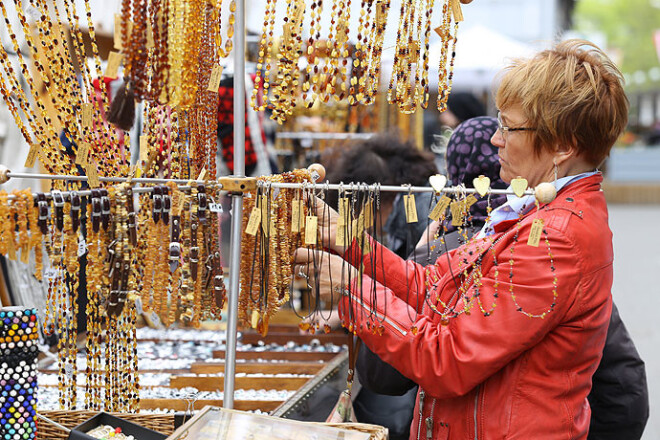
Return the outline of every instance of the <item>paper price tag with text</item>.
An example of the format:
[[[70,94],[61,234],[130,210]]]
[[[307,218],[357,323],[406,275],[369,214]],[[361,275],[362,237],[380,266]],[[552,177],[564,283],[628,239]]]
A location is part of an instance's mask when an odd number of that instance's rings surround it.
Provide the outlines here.
[[[114,48],[118,50],[123,50],[121,30],[122,19],[121,14],[114,14],[114,25],[113,40]]]
[[[301,230],[301,225],[302,227],[301,221],[303,208],[301,199],[296,199],[292,201],[292,215],[291,232],[295,233],[299,233]]]
[[[454,19],[455,22],[460,22],[464,21],[460,0],[450,0],[452,12]]]
[[[407,223],[417,223],[418,219],[416,207],[415,196],[412,194],[408,195],[403,196],[406,215]]]
[[[217,93],[220,85],[222,75],[223,67],[217,63],[213,68],[210,76],[209,83],[207,90],[213,92]]]
[[[148,136],[146,135],[140,135],[139,138],[139,155],[140,161],[145,162],[145,164],[148,160]]]
[[[92,162],[88,162],[85,168],[88,179],[88,183],[91,188],[95,188],[100,186],[100,182],[97,168],[96,164]]]
[[[465,206],[463,201],[455,201],[450,203],[450,209],[452,217],[452,226],[460,226],[463,224],[464,214],[464,206]]]
[[[338,209],[338,213],[337,226],[342,226],[346,224],[346,217],[348,216],[349,206],[349,200],[346,196],[339,199]]]
[[[93,104],[91,103],[83,103],[82,106],[81,110],[82,118],[82,126],[85,128],[91,128],[93,121]]]
[[[335,245],[338,246],[348,246],[346,234],[346,227],[344,226],[338,226],[336,229],[336,234]]]
[[[90,144],[87,142],[81,142],[78,151],[76,155],[75,162],[76,164],[85,166],[88,162],[89,151],[90,149]]]
[[[315,216],[306,216],[305,233],[305,245],[316,245],[317,241],[317,236],[318,218]]]
[[[248,223],[246,229],[246,234],[253,236],[257,235],[261,221],[261,211],[258,207],[253,208],[249,218]]]
[[[470,194],[465,199],[463,203],[465,204],[465,210],[468,211],[471,207],[471,206],[475,204],[478,200],[474,195]]]
[[[369,200],[365,205],[364,212],[363,210],[364,216],[364,225],[365,229],[371,228],[374,224],[374,222],[373,201]]]
[[[440,199],[433,209],[429,215],[429,218],[435,221],[439,220],[442,216],[443,218],[447,209],[447,208],[451,202],[451,200],[448,196],[444,196],[440,198]]]
[[[108,62],[106,68],[105,74],[104,76],[108,78],[116,78],[118,74],[118,70],[121,63],[123,59],[123,54],[116,52],[110,52],[108,56]]]
[[[35,166],[39,148],[40,148],[37,144],[33,144],[30,148],[28,155],[24,164],[25,168],[31,168]]]
[[[543,219],[535,219],[532,224],[529,237],[528,236],[527,246],[538,247],[540,241],[544,223],[543,224]]]

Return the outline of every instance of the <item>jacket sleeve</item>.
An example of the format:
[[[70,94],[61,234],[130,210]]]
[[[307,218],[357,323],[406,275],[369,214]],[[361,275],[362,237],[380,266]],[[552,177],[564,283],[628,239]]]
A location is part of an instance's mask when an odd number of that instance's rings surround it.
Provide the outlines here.
[[[648,392],[645,365],[619,315],[617,307],[613,305],[612,312],[602,359],[593,377],[592,389],[588,397],[591,408],[591,421],[588,439],[593,440],[624,439],[637,440],[641,438],[649,416],[649,407]]]
[[[420,312],[424,301],[423,296],[418,296],[419,292],[423,294],[427,271],[435,272],[436,268],[432,266],[427,268],[412,261],[404,260],[371,237],[367,236],[362,249],[358,246],[356,240],[348,249],[342,258],[356,267],[362,266],[365,276],[361,287],[370,293],[376,288],[376,284],[386,285],[395,295]]]
[[[431,396],[442,398],[464,395],[525,351],[538,343],[563,320],[566,312],[578,298],[580,269],[576,263],[574,245],[561,234],[554,230],[551,238],[556,270],[552,272],[547,250],[544,246],[530,247],[522,237],[512,255],[507,248],[499,258],[500,263],[482,276],[478,296],[487,312],[494,300],[498,303],[493,313],[486,317],[473,300],[470,316],[463,314],[443,325],[435,314],[417,315],[413,309],[380,282],[376,283],[375,295],[366,295],[358,302],[353,294],[357,288],[356,282],[351,289],[351,294],[342,298],[339,311],[346,326],[350,318],[355,324],[353,328],[371,350],[407,377],[417,383]],[[557,273],[558,294],[556,304],[544,318],[531,319],[518,311],[519,306],[532,313],[540,314],[549,309],[553,301],[554,273]],[[402,274],[405,265],[397,261],[395,265],[387,264],[388,283],[392,283],[397,290],[403,287],[395,274]],[[381,332],[372,332],[373,323],[369,321],[369,310],[377,309]],[[513,263],[514,276],[511,282],[509,276],[509,260]],[[468,298],[477,294],[474,286],[467,293]],[[431,304],[436,297],[432,291]],[[423,290],[416,295],[424,296]]]

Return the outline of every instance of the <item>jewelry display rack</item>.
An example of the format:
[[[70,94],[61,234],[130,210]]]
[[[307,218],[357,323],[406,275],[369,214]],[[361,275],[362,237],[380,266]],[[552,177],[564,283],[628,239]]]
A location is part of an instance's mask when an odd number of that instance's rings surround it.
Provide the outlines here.
[[[235,21],[235,33],[233,54],[234,60],[233,128],[234,146],[234,175],[222,178],[215,181],[145,178],[115,177],[99,177],[101,182],[126,182],[151,184],[172,182],[186,189],[191,182],[215,185],[217,189],[227,191],[231,198],[231,227],[228,265],[229,269],[228,292],[227,331],[224,372],[224,392],[223,407],[230,409],[234,409],[234,388],[235,382],[238,315],[239,277],[240,273],[242,216],[244,192],[255,189],[258,184],[256,179],[245,177],[245,74],[246,70],[245,55],[246,32],[245,13],[246,0],[236,0]],[[442,193],[477,193],[476,189],[462,186],[454,187],[437,187],[391,186],[352,184],[307,183],[303,184],[269,183],[272,188],[301,188],[324,190],[342,190],[353,189],[413,193],[429,192]],[[288,139],[369,139],[373,133],[344,133],[282,132],[276,136]],[[54,180],[87,181],[87,176],[16,173],[0,168],[0,184],[3,178],[30,178]],[[489,189],[490,194],[513,194],[512,190]],[[134,188],[134,192],[151,192],[154,188]],[[534,195],[535,191],[529,189],[517,195]],[[92,191],[76,191],[80,196],[89,195]],[[310,392],[303,389],[302,394]],[[289,408],[281,410],[284,414]],[[70,193],[62,190],[63,195]]]

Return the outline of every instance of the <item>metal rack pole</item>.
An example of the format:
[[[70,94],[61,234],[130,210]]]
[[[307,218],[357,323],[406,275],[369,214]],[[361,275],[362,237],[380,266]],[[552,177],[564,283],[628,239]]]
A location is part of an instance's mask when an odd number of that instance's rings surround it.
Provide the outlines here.
[[[237,323],[240,263],[241,229],[243,202],[243,193],[233,193],[232,198],[231,225],[230,254],[229,264],[230,270],[226,338],[223,408],[233,409],[234,404],[234,383],[237,339]],[[235,69],[234,78],[234,172],[236,176],[243,177],[245,172],[245,13],[245,0],[237,0],[235,14],[234,65]]]

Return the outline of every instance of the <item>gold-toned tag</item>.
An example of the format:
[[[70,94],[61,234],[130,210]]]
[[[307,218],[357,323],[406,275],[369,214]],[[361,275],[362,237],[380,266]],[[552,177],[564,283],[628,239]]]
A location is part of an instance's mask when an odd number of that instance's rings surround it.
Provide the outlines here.
[[[277,235],[277,233],[275,221],[275,217],[273,216],[271,216],[269,220],[269,237],[276,237]]]
[[[207,172],[206,167],[203,167],[197,179],[199,181],[205,181],[207,178]]]
[[[123,59],[123,54],[113,51],[109,53],[108,58],[105,74],[104,76],[108,78],[116,78],[118,74],[118,70],[121,63]]]
[[[114,48],[118,50],[123,50],[122,40],[121,27],[122,19],[121,14],[114,14],[114,27],[113,40]]]
[[[148,160],[148,135],[140,135],[139,138],[139,155],[140,161],[145,162],[145,164]]]
[[[250,215],[246,229],[246,234],[253,236],[255,236],[259,229],[261,222],[261,211],[258,207],[254,207]]]
[[[471,194],[467,196],[464,201],[465,206],[465,210],[468,211],[471,207],[471,206],[475,204],[478,200],[474,195]]]
[[[267,195],[262,194],[259,198],[259,205],[261,213],[261,216],[262,222],[266,222],[270,218],[269,199]],[[266,228],[263,228],[265,234],[269,234],[270,230]]]
[[[28,244],[24,244],[21,248],[21,254],[20,261],[25,264],[28,264],[29,262],[29,249]]]
[[[374,223],[373,202],[374,201],[370,200],[365,204],[364,212],[364,225],[367,229],[372,227]]]
[[[460,0],[450,0],[452,12],[454,19],[455,22],[460,22],[464,21]]]
[[[172,194],[172,216],[180,216],[185,204],[185,200],[183,192],[178,190],[174,190]]]
[[[460,226],[463,224],[464,210],[464,206],[465,206],[463,201],[455,201],[450,203],[450,209],[452,217],[452,226]]]
[[[146,43],[146,47],[147,49],[151,49],[155,48],[155,44],[154,37],[153,28],[151,22],[147,23],[146,35],[147,39]]]
[[[15,245],[13,237],[9,237],[8,244],[8,251],[7,255],[10,260],[15,261],[17,260],[17,255],[15,247]]]
[[[315,216],[306,216],[305,233],[305,245],[316,245],[317,241],[317,234],[318,218]]]
[[[347,246],[346,231],[346,227],[345,225],[341,225],[336,228],[336,236],[335,245],[338,246]]]
[[[283,41],[286,42],[291,40],[292,36],[292,31],[291,29],[292,27],[290,23],[287,23],[283,25]]]
[[[349,200],[346,196],[339,199],[338,209],[338,213],[337,226],[344,226],[346,223],[346,219],[348,215],[349,207]]]
[[[91,188],[95,188],[100,186],[100,182],[98,174],[97,165],[93,162],[88,162],[85,168],[87,175],[88,179],[88,183]]]
[[[91,128],[93,120],[93,103],[83,103],[81,110],[81,120],[83,128]]]
[[[87,142],[81,142],[81,143],[78,149],[75,160],[75,163],[83,166],[87,164],[88,162],[89,151],[90,149],[90,144]]]
[[[36,143],[31,145],[28,155],[24,164],[25,168],[30,168],[34,167],[37,157],[39,148],[40,148],[38,144],[37,145]]]
[[[413,63],[417,63],[419,59],[420,49],[420,45],[418,41],[414,40],[411,45],[409,49],[409,59],[408,57],[409,62]]]
[[[382,25],[386,24],[387,18],[387,8],[384,0],[378,0],[378,2],[376,6],[376,22],[378,25]]]
[[[445,213],[447,208],[451,202],[451,199],[446,195],[441,197],[429,215],[429,218],[435,221],[439,220],[440,218],[445,216]]]
[[[254,330],[255,329],[257,328],[260,317],[260,315],[258,311],[257,310],[253,310],[251,316],[251,326]]]
[[[443,26],[439,26],[434,29],[434,31],[438,36],[444,40],[445,38],[446,33]]]
[[[213,68],[210,76],[209,83],[207,90],[213,92],[218,92],[219,87],[221,80],[223,68],[220,64],[215,64]]]
[[[301,221],[302,203],[302,199],[295,199],[292,201],[291,232],[295,233],[299,233],[301,229]]]
[[[403,196],[406,215],[407,223],[416,223],[418,220],[416,208],[415,196],[412,194]]]
[[[528,246],[538,247],[543,229],[543,219],[538,218],[533,221],[529,237],[527,243]]]

